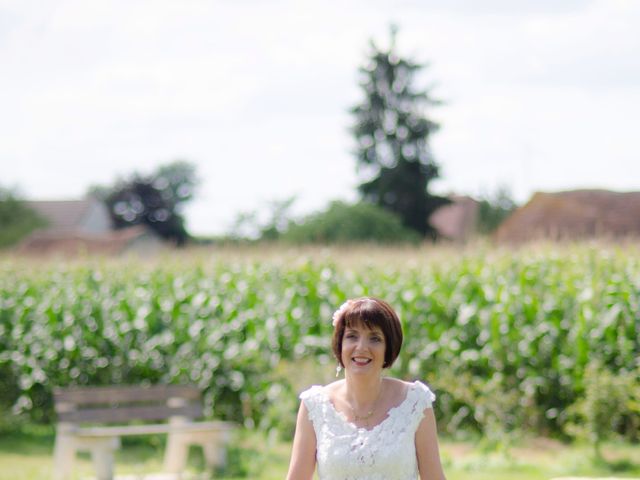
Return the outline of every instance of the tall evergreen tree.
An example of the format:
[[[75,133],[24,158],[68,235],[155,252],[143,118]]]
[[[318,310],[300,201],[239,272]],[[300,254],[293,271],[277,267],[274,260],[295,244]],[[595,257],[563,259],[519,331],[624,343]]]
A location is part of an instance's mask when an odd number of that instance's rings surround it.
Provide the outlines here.
[[[428,188],[431,181],[439,176],[439,169],[432,156],[429,146],[429,138],[438,128],[438,124],[427,118],[423,111],[424,107],[439,103],[429,96],[428,91],[416,89],[413,85],[414,77],[424,66],[397,55],[395,45],[396,28],[391,26],[391,43],[388,50],[379,49],[371,40],[371,52],[366,65],[359,68],[362,78],[361,85],[365,96],[364,101],[351,109],[355,119],[355,124],[352,130],[357,142],[357,168],[364,180],[358,187],[364,200],[381,206],[398,214],[404,225],[434,239],[437,232],[428,224],[428,218],[435,209],[449,202],[447,199],[430,194]]]

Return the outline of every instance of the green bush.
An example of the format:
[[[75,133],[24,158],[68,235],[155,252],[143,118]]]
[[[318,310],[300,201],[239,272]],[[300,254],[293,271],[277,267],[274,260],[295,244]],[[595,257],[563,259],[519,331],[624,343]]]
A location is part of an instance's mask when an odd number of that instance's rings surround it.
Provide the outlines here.
[[[620,371],[616,373],[605,367],[597,360],[593,360],[587,366],[584,373],[584,394],[568,409],[573,420],[567,423],[566,429],[571,435],[587,440],[593,445],[595,459],[602,459],[600,447],[603,441],[615,436],[620,432],[625,433],[636,440],[640,423],[640,368],[633,371]]]
[[[477,231],[481,234],[492,234],[501,224],[505,220],[513,213],[517,206],[508,189],[503,186],[491,195],[485,195],[479,199],[478,204]]]
[[[420,236],[412,230],[404,228],[399,217],[380,207],[366,203],[359,203],[352,205],[337,201],[332,203],[326,211],[310,215],[297,224],[292,225],[280,237],[285,241],[296,243],[341,244],[358,242],[387,243],[411,242],[416,243],[420,241]]]
[[[0,187],[0,248],[8,247],[16,244],[35,229],[46,225],[46,221],[30,208],[13,193]]]

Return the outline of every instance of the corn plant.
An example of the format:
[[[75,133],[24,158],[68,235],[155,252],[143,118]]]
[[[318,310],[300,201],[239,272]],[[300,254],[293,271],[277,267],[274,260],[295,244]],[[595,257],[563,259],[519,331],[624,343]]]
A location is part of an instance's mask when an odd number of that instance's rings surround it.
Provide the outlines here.
[[[515,252],[476,250],[457,255],[426,255],[419,249],[404,262],[385,262],[384,255],[347,263],[339,257],[309,255],[293,261],[210,258],[184,255],[158,262],[94,260],[61,263],[3,259],[0,263],[0,402],[6,411],[27,413],[36,420],[51,421],[51,387],[78,384],[158,383],[195,383],[203,389],[210,413],[262,428],[277,426],[281,415],[294,415],[295,395],[292,379],[281,366],[311,359],[331,371],[333,361],[330,349],[331,314],[346,298],[369,295],[385,298],[398,310],[405,332],[405,344],[392,374],[408,379],[424,379],[438,391],[437,409],[445,429],[470,428],[485,431],[527,429],[538,433],[562,432],[567,419],[567,408],[585,396],[585,366],[596,358],[613,373],[636,369],[640,351],[640,256],[632,249],[573,246]]]

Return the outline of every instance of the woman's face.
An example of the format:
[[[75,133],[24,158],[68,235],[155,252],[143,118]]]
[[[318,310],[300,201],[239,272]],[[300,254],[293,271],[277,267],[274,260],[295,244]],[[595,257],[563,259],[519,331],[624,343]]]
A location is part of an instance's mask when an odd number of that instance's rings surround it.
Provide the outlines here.
[[[386,347],[384,334],[380,328],[369,329],[362,321],[358,323],[346,328],[342,340],[342,362],[346,370],[352,373],[360,374],[373,373],[378,373],[383,369]]]

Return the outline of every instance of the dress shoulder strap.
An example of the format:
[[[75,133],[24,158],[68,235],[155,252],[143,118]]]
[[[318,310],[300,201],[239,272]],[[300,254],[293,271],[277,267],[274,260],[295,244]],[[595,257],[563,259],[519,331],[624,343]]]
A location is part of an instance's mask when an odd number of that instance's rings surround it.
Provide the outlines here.
[[[432,405],[435,400],[435,395],[423,382],[415,381],[409,388],[407,394],[407,398],[404,404],[404,410],[403,415],[405,419],[406,423],[410,430],[415,431],[418,427],[424,416],[425,409],[432,408]]]
[[[322,419],[322,405],[324,401],[324,396],[323,387],[319,385],[314,385],[300,393],[299,397],[307,409],[309,418],[315,426]]]
[[[432,408],[432,405],[436,398],[436,395],[432,392],[428,386],[423,383],[419,381],[415,381],[412,387],[416,392],[416,406],[421,412],[426,408]]]

